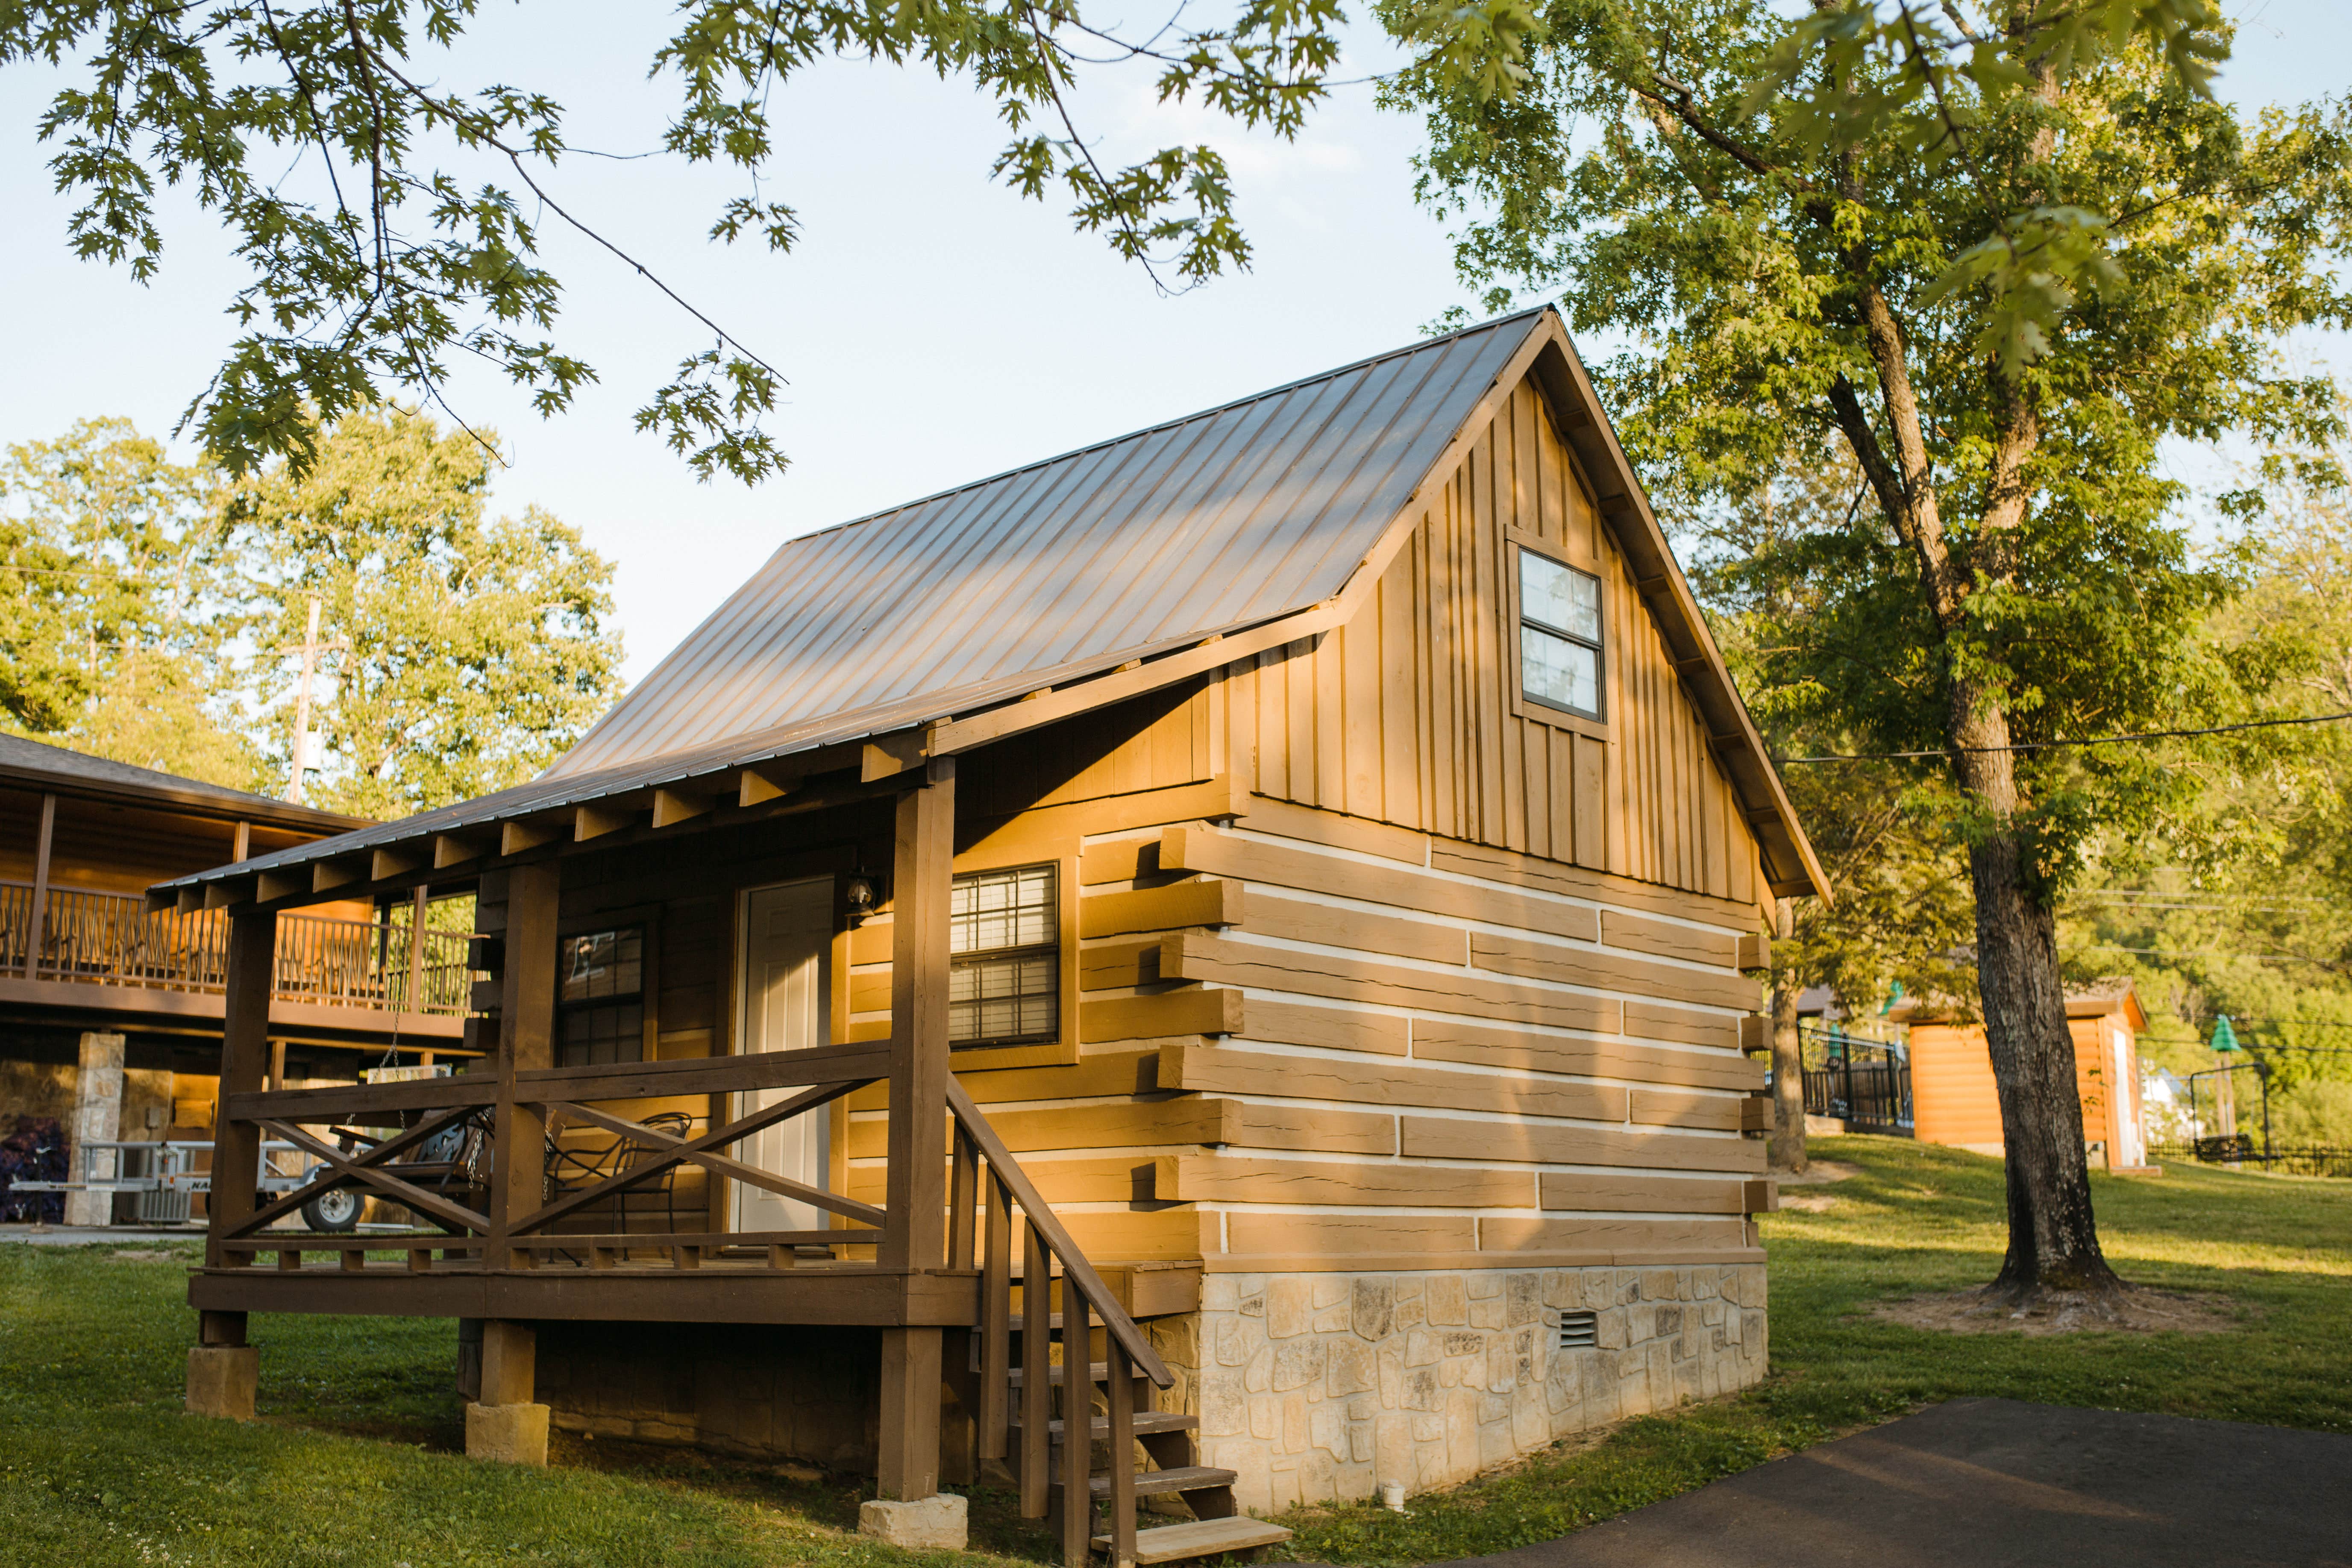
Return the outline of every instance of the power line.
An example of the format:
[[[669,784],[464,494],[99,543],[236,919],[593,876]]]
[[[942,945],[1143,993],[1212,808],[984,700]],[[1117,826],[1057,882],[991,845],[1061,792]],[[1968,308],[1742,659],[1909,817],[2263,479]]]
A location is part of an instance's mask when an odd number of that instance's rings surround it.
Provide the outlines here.
[[[2222,734],[2265,728],[2315,724],[2352,720],[2352,710],[2312,716],[2253,721],[2215,726],[2128,733],[2084,739],[2021,742],[2000,746],[1949,747],[1931,750],[1776,758],[1781,765],[1832,763],[1880,760],[1929,760],[1966,754],[2016,753],[2070,748],[2084,748],[2164,739]]]
[[[2126,946],[2121,944],[2094,942],[2081,944],[2093,949],[2137,954],[2173,957],[2242,958],[2261,961],[2292,962],[2326,964],[2333,961],[2297,954],[2252,954],[2221,950],[2172,950]]]

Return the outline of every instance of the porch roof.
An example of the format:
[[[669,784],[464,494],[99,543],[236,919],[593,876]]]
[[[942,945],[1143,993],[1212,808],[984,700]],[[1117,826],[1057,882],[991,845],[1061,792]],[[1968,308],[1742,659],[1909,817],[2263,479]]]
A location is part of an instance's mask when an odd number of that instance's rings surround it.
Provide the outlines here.
[[[1499,319],[790,541],[549,771],[527,785],[155,887],[157,900],[239,878],[299,867],[668,788],[725,789],[730,776],[847,742],[921,731],[906,751],[949,754],[1176,681],[1338,624],[1369,589],[1427,485],[1442,480],[1489,403],[1532,373],[1570,417],[1564,420],[1715,733],[1779,891],[1827,890],[1817,862],[1556,313],[1548,307]]]
[[[296,830],[334,835],[369,825],[369,819],[319,810],[298,804],[97,756],[11,734],[0,733],[0,786],[170,810],[227,821],[241,821]]]

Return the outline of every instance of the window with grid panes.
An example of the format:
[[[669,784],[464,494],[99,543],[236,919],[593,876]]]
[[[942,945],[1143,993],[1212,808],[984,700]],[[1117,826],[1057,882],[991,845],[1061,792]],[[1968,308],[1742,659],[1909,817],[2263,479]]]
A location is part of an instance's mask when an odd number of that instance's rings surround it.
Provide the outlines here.
[[[958,875],[951,885],[950,918],[950,1039],[953,1046],[1004,1045],[1050,1039],[1058,1033],[1060,951],[1055,865],[1044,865]]]
[[[560,1066],[571,1067],[642,1060],[644,1019],[643,987],[644,927],[633,926],[564,937],[559,943],[557,1044]]]
[[[1591,719],[1602,718],[1601,691],[1602,626],[1600,578],[1522,547],[1518,552],[1522,690],[1528,700]]]

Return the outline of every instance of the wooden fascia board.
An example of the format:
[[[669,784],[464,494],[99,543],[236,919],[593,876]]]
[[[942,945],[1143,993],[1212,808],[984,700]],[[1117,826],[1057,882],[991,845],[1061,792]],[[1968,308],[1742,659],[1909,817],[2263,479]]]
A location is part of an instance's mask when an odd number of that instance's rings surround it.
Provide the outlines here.
[[[1412,535],[1435,495],[1450,484],[1484,431],[1513,391],[1528,377],[1549,341],[1547,326],[1564,342],[1565,334],[1555,313],[1547,309],[1535,319],[1525,339],[1462,421],[1446,446],[1435,458],[1404,503],[1335,598],[1341,610],[1333,625],[1347,621],[1370,595],[1394,557]]]
[[[1289,642],[1319,635],[1345,619],[1341,598],[1338,596],[1248,629],[1210,637],[1166,656],[957,720],[940,722],[930,729],[928,756],[952,755],[1171,685]]]
[[[259,889],[249,875],[235,900],[212,891],[224,884],[216,881],[148,895],[152,907],[170,907],[175,900],[184,910],[193,897],[196,907],[226,908],[232,912],[286,911],[310,904],[412,892],[416,886],[466,885],[488,873],[528,863],[599,852],[680,835],[677,827],[656,828],[641,812],[636,822],[583,842],[566,830],[509,855],[488,849],[477,858],[437,869],[422,864],[386,880],[350,880],[325,890],[315,889],[313,867],[326,862],[305,862],[274,872],[261,872]],[[806,788],[747,809],[723,799],[683,826],[689,832],[734,826],[852,805],[887,795],[890,789],[847,783]],[[436,834],[402,843],[427,842]]]
[[[1538,348],[1528,365],[1569,444],[1597,481],[1605,477],[1616,480],[1627,503],[1603,512],[1603,520],[1640,578],[1655,579],[1655,592],[1642,595],[1714,738],[1718,761],[1750,807],[1771,812],[1802,875],[1801,879],[1766,870],[1774,893],[1787,897],[1811,891],[1829,904],[1832,889],[1789,797],[1645,494],[1559,316],[1547,310],[1529,336]]]

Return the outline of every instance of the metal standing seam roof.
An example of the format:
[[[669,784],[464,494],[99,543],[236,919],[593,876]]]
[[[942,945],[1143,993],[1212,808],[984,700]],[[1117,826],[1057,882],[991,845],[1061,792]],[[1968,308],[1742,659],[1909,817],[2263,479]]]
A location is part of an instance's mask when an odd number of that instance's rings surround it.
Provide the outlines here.
[[[1538,308],[1433,339],[785,542],[770,560],[543,774],[526,784],[239,865],[238,874],[278,868],[634,792],[946,718],[1308,608],[1339,593],[1543,315]]]
[[[1521,316],[1456,333],[790,541],[544,776],[572,779],[833,716],[867,712],[925,698],[944,712],[950,697],[1008,682],[1036,684],[1078,662],[1120,661],[1153,648],[1268,620],[1338,593],[1522,341]]]
[[[1454,332],[789,541],[554,764],[530,784],[242,864],[234,874],[275,869],[639,792],[963,714],[1314,608],[1346,587],[1517,353],[1549,327],[1541,307]],[[156,893],[223,878],[211,872],[157,886]]]

